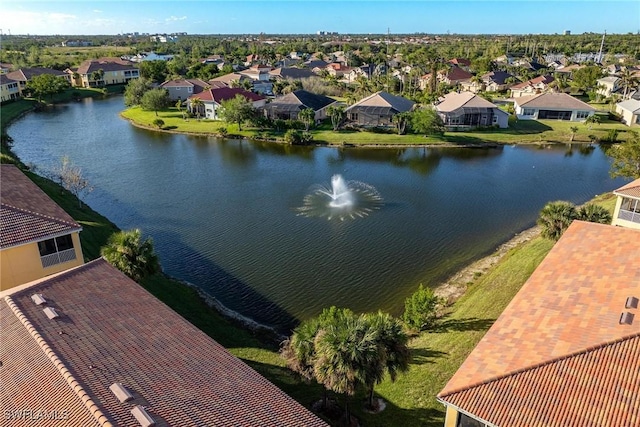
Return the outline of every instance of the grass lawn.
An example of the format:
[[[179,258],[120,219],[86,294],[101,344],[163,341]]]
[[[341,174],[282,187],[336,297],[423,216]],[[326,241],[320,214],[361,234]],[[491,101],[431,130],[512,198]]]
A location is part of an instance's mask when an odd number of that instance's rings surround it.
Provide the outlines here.
[[[334,145],[343,145],[348,144],[366,146],[445,144],[453,145],[476,144],[538,144],[554,142],[568,143],[571,135],[571,127],[579,128],[574,136],[573,143],[587,143],[591,141],[590,134],[599,139],[604,139],[610,129],[617,129],[620,133],[618,139],[623,141],[629,128],[621,123],[605,119],[601,124],[591,125],[581,123],[550,120],[512,120],[508,129],[497,129],[477,130],[466,132],[446,132],[443,136],[399,135],[392,133],[378,133],[369,131],[347,130],[333,131],[327,122],[310,130],[315,142]],[[284,132],[279,132],[272,130],[260,130],[253,128],[244,128],[240,132],[236,124],[228,124],[222,121],[189,119],[183,119],[182,114],[174,108],[158,112],[158,116],[152,111],[146,111],[137,106],[121,112],[122,116],[141,126],[154,128],[153,121],[160,117],[165,123],[163,130],[197,134],[220,134],[220,128],[226,128],[230,137],[265,138],[282,141]]]

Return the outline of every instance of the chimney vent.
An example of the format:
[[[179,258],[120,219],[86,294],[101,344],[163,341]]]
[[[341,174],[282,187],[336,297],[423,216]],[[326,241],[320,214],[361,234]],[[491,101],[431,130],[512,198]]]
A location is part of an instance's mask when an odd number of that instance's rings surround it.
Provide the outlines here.
[[[143,427],[152,427],[156,425],[155,421],[153,419],[146,411],[141,405],[135,405],[131,410],[132,414],[140,424]]]
[[[118,399],[121,403],[123,403],[133,399],[133,395],[120,383],[113,383],[109,388],[112,392]]]
[[[54,319],[59,317],[59,315],[54,308],[50,307],[47,307],[43,309],[44,313],[46,314],[49,319]]]
[[[627,312],[623,312],[621,315],[619,323],[622,324],[630,325],[633,323],[634,315],[633,313]]]
[[[638,298],[631,296],[626,299],[625,308],[627,309],[631,309],[631,308],[635,309],[638,308],[638,302],[639,302]]]
[[[42,294],[35,294],[31,296],[32,301],[37,305],[41,305],[46,303],[46,299],[44,298]]]

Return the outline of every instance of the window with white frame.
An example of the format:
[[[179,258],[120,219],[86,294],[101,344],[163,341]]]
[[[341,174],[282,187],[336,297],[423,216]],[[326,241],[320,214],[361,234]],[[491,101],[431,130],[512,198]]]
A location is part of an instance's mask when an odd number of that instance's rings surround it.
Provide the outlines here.
[[[525,108],[524,107],[522,114],[523,115],[527,116],[531,116],[535,115],[535,109]]]
[[[577,119],[585,119],[589,117],[589,112],[587,111],[577,111],[576,116]]]

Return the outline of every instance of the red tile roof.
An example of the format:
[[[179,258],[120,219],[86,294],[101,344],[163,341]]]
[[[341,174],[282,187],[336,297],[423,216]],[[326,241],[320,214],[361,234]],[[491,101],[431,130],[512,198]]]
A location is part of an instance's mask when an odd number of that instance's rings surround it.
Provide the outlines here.
[[[448,61],[448,62],[458,66],[462,65],[463,66],[469,66],[471,65],[471,61],[467,59],[461,58],[454,58]]]
[[[0,248],[5,248],[23,244],[82,230],[81,226],[14,165],[2,164],[0,171],[1,185],[0,194]]]
[[[446,78],[451,81],[454,82],[465,80],[470,78],[474,75],[457,66],[452,66],[446,75]]]
[[[640,179],[637,179],[615,190],[614,194],[632,197],[635,198],[640,198]]]
[[[70,372],[112,424],[120,426],[140,426],[129,411],[136,404],[143,404],[159,426],[232,425],[245,426],[322,426],[326,424],[221,346],[102,259],[97,260],[39,282],[28,288],[14,292],[9,298],[15,305],[17,312],[32,324],[55,357],[60,361],[59,370]],[[50,321],[40,308],[29,299],[36,292],[41,294],[61,316]],[[121,382],[135,397],[131,402],[120,403],[109,389],[110,384]],[[34,405],[26,390],[19,389],[18,398],[23,408]],[[22,365],[26,375],[40,368]]]
[[[566,426],[573,425],[635,425],[640,419],[640,398],[637,393],[640,382],[640,309],[625,309],[626,298],[630,296],[640,297],[640,231],[578,221],[575,220],[440,393],[439,399],[493,424],[515,426],[550,425]],[[623,312],[635,313],[635,320],[629,325],[619,323]]]
[[[554,81],[555,79],[551,76],[539,76],[535,78],[512,86],[512,89],[521,89],[525,88],[529,86],[534,86],[540,84],[547,85]]]

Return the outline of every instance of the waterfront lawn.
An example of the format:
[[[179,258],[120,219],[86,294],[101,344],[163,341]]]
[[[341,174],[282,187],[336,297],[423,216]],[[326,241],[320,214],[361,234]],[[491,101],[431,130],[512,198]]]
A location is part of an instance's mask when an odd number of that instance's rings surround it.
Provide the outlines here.
[[[20,99],[15,101],[3,103],[0,107],[0,127],[3,133],[6,129],[6,128],[11,121],[30,110],[34,108],[36,101],[32,99]]]
[[[517,120],[510,118],[510,128],[504,129],[487,128],[470,131],[458,131],[446,132],[441,136],[428,136],[412,134],[400,135],[393,133],[381,133],[368,130],[342,130],[334,131],[328,121],[310,130],[315,142],[320,144],[368,146],[443,144],[463,145],[468,144],[524,144],[569,143],[572,126],[578,129],[573,138],[573,143],[590,143],[593,138],[604,139],[611,128],[620,131],[618,139],[625,140],[628,127],[618,122],[604,118],[601,124],[593,125],[582,123],[551,120]],[[158,129],[152,125],[156,118],[162,119],[165,123],[163,129],[168,131],[208,135],[218,135],[222,127],[227,130],[229,138],[235,137],[268,139],[281,142],[285,133],[269,129],[265,130],[247,127],[239,131],[237,125],[215,120],[189,118],[184,120],[182,113],[173,108],[158,112],[158,116],[152,111],[146,111],[138,107],[133,107],[121,112],[122,116],[138,125],[152,129]]]

